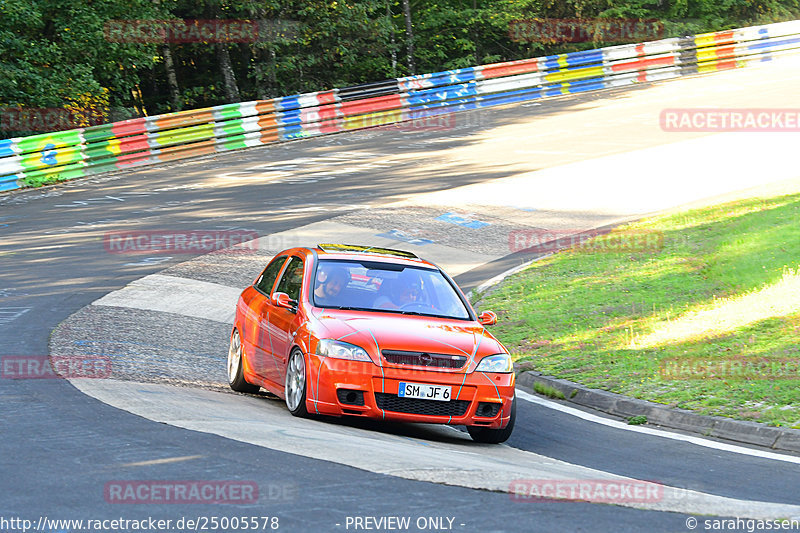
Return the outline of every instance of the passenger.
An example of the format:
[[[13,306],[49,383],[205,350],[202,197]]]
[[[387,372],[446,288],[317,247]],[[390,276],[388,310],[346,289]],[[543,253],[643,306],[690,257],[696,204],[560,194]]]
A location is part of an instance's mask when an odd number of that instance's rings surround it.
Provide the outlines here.
[[[314,291],[315,303],[323,305],[331,305],[336,298],[340,295],[344,287],[346,287],[350,280],[350,276],[346,269],[341,267],[336,267],[327,272],[322,272],[325,276],[322,282],[319,283]],[[318,275],[318,279],[322,277]]]
[[[417,274],[405,269],[396,280],[385,280],[384,283],[391,282],[390,289],[387,294],[378,297],[373,304],[373,307],[383,309],[400,309],[411,304],[419,302],[422,295],[422,282]]]

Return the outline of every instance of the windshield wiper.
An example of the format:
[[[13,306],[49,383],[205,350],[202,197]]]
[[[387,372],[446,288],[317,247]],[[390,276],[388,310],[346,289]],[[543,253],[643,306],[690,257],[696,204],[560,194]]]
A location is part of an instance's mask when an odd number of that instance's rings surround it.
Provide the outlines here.
[[[416,311],[394,309],[374,308],[369,308],[353,306],[332,306],[325,309],[340,310],[349,310],[375,312],[384,312],[404,315],[425,316],[439,318],[454,318],[441,315],[428,313],[424,313]]]
[[[397,312],[404,315],[428,316],[433,317],[437,317],[442,318],[442,316],[440,315],[428,313],[424,313],[416,311],[400,310],[396,311]]]
[[[347,310],[368,311],[375,311],[375,309],[369,308],[360,307],[352,306],[334,306],[332,307],[328,307],[328,309],[343,310]]]

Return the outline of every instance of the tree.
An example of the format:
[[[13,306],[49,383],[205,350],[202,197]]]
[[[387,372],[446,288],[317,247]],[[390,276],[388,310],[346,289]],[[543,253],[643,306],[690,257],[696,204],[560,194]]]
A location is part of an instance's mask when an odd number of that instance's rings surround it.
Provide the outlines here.
[[[407,56],[409,73],[412,75],[416,74],[416,69],[414,55],[415,52],[414,47],[414,35],[413,28],[410,5],[410,0],[402,0],[404,17],[406,29],[407,49]]]
[[[0,5],[0,103],[6,106],[29,108],[55,108],[59,109],[92,107],[102,115],[95,120],[101,121],[109,118],[109,108],[133,106],[134,100],[132,91],[139,82],[141,72],[154,66],[154,45],[116,40],[110,33],[112,21],[154,16],[159,12],[149,0],[111,0],[89,3],[54,0],[4,0]]]

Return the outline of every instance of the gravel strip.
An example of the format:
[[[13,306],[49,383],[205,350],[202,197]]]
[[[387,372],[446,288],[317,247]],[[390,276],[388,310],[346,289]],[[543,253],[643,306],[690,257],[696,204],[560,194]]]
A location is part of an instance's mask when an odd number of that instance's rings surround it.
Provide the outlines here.
[[[167,313],[116,307],[90,305],[73,314],[52,332],[50,344],[51,355],[72,356],[108,356],[111,361],[111,379],[195,386],[215,390],[230,390],[227,383],[226,366],[230,326],[219,322]],[[191,344],[186,344],[184,339],[192,339]]]

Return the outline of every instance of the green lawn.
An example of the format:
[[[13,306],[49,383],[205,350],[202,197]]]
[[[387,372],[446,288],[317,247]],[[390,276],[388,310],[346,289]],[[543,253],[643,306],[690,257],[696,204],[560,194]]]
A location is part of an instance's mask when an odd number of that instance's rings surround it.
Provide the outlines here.
[[[507,279],[487,294],[476,296],[476,307],[497,311],[499,322],[492,330],[519,361],[541,372],[587,385],[702,413],[800,428],[800,288],[800,194],[763,199],[751,199],[649,219],[618,228],[615,232],[663,232],[663,246],[634,252],[587,246],[558,253]],[[747,368],[747,373],[725,372],[723,368]],[[680,373],[666,374],[661,369],[683,368]]]

